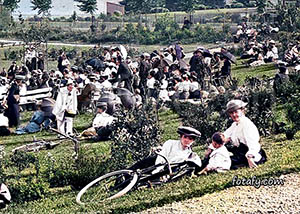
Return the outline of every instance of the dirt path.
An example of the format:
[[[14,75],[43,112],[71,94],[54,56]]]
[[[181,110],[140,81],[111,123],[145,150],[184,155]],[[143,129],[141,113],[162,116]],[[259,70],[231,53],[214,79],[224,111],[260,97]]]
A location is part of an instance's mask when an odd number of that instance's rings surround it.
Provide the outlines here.
[[[236,186],[222,191],[191,199],[166,205],[162,207],[152,208],[142,212],[143,214],[148,213],[180,214],[188,214],[192,213],[197,214],[208,213],[226,213],[231,214],[235,213],[252,214],[260,213],[267,214],[273,213],[276,214],[278,213],[283,214],[287,213],[294,214],[300,214],[300,173],[292,173],[294,174],[283,175],[279,178],[284,180],[284,185],[268,186],[263,186],[259,188],[256,188],[252,186]]]

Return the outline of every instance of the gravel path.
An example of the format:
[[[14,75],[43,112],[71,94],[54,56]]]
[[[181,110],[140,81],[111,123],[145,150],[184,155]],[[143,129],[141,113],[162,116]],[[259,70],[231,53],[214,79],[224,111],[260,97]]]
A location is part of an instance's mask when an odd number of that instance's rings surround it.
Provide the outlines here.
[[[284,179],[284,185],[268,186],[261,186],[259,189],[252,186],[237,186],[229,188],[225,190],[180,202],[176,202],[160,207],[152,208],[142,212],[143,213],[185,214],[196,213],[194,214],[203,213],[233,213],[254,214],[258,213],[269,214],[278,213],[300,214],[300,173],[295,173],[291,174],[280,176],[280,179]]]

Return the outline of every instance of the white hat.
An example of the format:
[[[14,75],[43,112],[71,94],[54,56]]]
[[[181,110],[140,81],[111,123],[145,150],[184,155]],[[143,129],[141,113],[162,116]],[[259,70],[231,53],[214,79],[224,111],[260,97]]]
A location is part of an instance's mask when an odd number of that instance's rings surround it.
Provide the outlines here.
[[[269,43],[271,44],[275,44],[275,41],[274,40],[270,40]]]
[[[300,70],[300,65],[296,65],[298,66],[295,66],[295,70],[298,71]]]
[[[146,57],[150,58],[150,54],[145,52],[144,54],[143,52],[143,56]]]
[[[101,72],[101,76],[109,76],[111,74],[111,70],[108,66],[104,71]]]
[[[74,84],[74,83],[72,79],[68,79],[66,85]]]
[[[232,100],[227,103],[226,108],[226,112],[234,111],[238,109],[243,108],[248,104],[242,101],[243,100],[239,100],[235,99],[237,100]]]

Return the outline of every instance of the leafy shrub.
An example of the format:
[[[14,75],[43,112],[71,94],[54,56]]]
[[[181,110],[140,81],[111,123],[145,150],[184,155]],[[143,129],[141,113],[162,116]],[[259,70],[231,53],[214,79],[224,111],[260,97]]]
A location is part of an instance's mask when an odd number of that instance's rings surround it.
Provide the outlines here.
[[[271,133],[274,119],[272,111],[273,105],[275,101],[272,89],[267,85],[256,86],[253,88],[249,85],[237,93],[233,93],[229,90],[223,95],[219,95],[204,103],[198,104],[175,102],[169,104],[170,108],[174,110],[182,118],[184,126],[185,125],[191,126],[199,130],[202,134],[201,138],[202,142],[211,137],[214,132],[219,131],[224,131],[230,124],[229,118],[225,111],[227,102],[234,98],[243,100],[248,103],[246,115],[255,123],[261,135],[266,136]]]
[[[101,152],[97,151],[91,152],[87,154],[85,149],[81,149],[78,157],[76,160],[69,156],[56,159],[50,154],[48,156],[46,160],[46,168],[43,174],[44,179],[49,183],[50,187],[61,187],[71,185],[74,189],[79,189],[83,187],[88,183],[106,172],[109,168],[109,163],[105,161],[108,158],[103,155],[103,151]]]
[[[212,100],[207,103],[196,104],[176,102],[169,103],[169,107],[175,111],[183,120],[183,124],[195,128],[201,132],[201,142],[205,144],[206,140],[212,136],[214,132],[223,130],[228,127],[228,117],[224,111],[224,106],[225,108],[227,102],[232,98],[232,95],[226,94],[228,95],[220,95],[216,97]]]
[[[157,118],[156,111],[151,104],[147,104],[143,108],[130,111],[120,111],[116,121],[113,125],[112,141],[111,150],[111,161],[114,169],[120,169],[126,167],[135,162],[144,158],[149,154],[150,148],[159,144],[160,138],[160,131]]]
[[[14,180],[8,181],[8,185],[11,193],[12,199],[14,201],[19,203],[23,203],[27,201],[30,201],[39,199],[44,198],[44,197],[49,191],[49,184],[40,179],[35,177],[36,176],[28,176],[30,177],[23,178],[16,180]]]
[[[17,167],[19,171],[21,171],[30,166],[30,164],[34,164],[38,162],[38,160],[33,154],[24,152],[22,151],[16,151],[11,157],[10,159],[13,166]]]

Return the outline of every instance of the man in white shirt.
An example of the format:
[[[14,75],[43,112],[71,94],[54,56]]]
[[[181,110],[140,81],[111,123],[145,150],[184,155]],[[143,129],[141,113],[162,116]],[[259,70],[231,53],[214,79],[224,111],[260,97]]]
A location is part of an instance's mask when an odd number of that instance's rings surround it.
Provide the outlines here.
[[[103,102],[98,102],[97,105],[97,114],[93,121],[92,127],[94,128],[97,134],[97,135],[94,139],[94,141],[103,141],[108,140],[110,135],[112,131],[110,128],[110,126],[116,118],[106,113],[107,107],[107,103]]]
[[[227,107],[226,111],[232,119],[234,121],[230,127],[224,132],[225,140],[227,142],[231,142],[232,146],[227,148],[234,155],[231,157],[232,163],[232,168],[243,165],[251,168],[255,168],[259,164],[265,163],[267,159],[266,155],[259,142],[260,136],[257,128],[251,120],[245,116],[245,106],[248,104],[240,100],[232,100],[227,103]]]
[[[11,133],[8,127],[9,127],[9,121],[7,117],[5,116],[4,115],[4,109],[0,103],[0,136],[7,136],[11,134]]]
[[[58,131],[65,135],[73,135],[73,118],[75,117],[77,110],[78,103],[77,100],[77,90],[73,87],[74,83],[70,78],[67,82],[67,86],[60,89],[52,113],[56,116],[57,122],[57,127]]]

